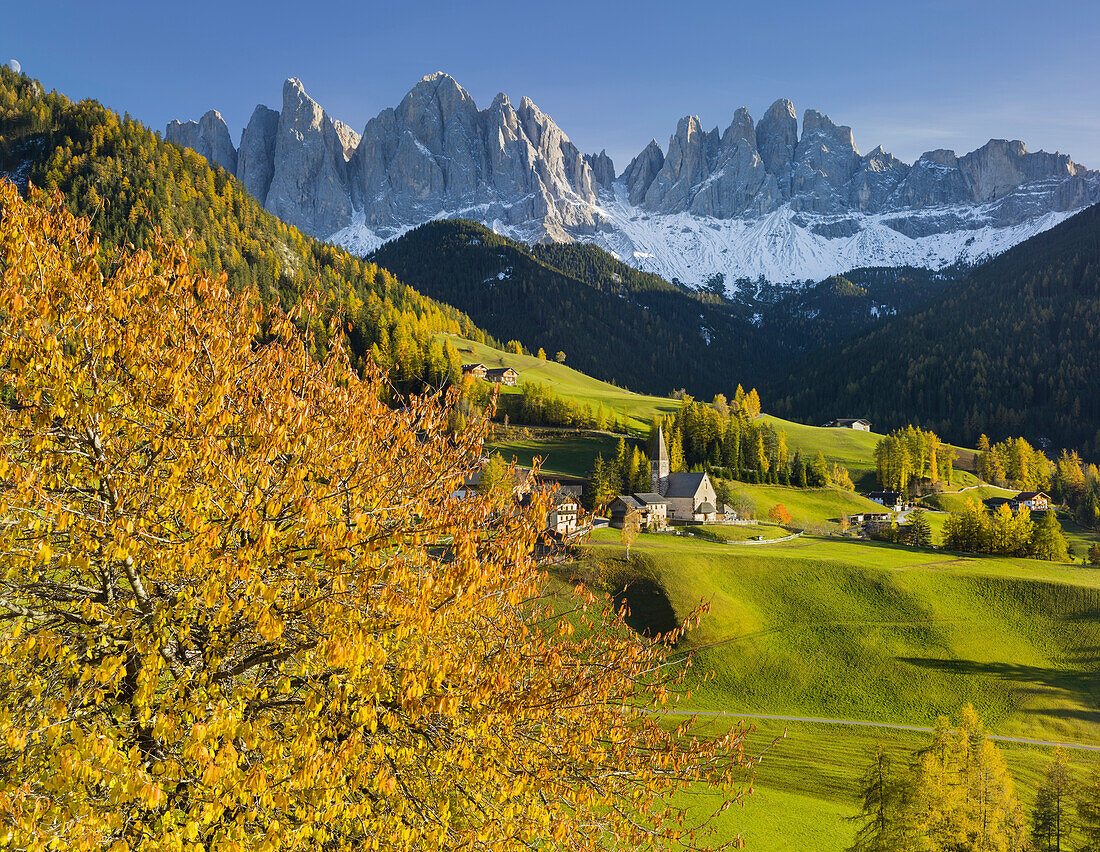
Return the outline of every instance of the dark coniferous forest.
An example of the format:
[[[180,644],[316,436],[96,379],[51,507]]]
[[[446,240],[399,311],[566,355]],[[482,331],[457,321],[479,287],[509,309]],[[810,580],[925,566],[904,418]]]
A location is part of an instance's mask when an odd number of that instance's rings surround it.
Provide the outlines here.
[[[767,384],[765,394],[778,414],[804,420],[829,416],[864,416],[875,422],[877,432],[912,422],[931,429],[957,443],[972,445],[982,433],[995,440],[1019,434],[1040,445],[1073,447],[1093,457],[1100,453],[1100,208],[1094,206],[977,268],[914,313],[897,317],[849,342],[813,356]]]

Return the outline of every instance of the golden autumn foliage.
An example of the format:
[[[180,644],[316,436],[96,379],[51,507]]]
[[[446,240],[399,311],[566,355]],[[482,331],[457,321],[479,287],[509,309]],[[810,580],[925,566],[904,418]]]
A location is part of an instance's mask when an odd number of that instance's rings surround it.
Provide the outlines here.
[[[694,847],[700,843],[673,797],[693,783],[713,784],[724,807],[738,796],[747,766],[740,730],[713,740],[664,723],[660,710],[678,694],[662,663],[666,646],[634,635],[605,606],[582,592],[570,600],[546,596],[546,579],[531,559],[540,506],[522,511],[507,495],[453,496],[480,456],[483,434],[447,435],[448,410],[438,398],[413,399],[400,411],[382,405],[383,377],[356,375],[334,325],[326,359],[313,359],[289,316],[262,315],[256,298],[196,273],[183,248],[162,245],[100,265],[87,224],[69,215],[59,196],[21,200],[11,184],[0,183],[0,845],[14,849],[597,849]]]

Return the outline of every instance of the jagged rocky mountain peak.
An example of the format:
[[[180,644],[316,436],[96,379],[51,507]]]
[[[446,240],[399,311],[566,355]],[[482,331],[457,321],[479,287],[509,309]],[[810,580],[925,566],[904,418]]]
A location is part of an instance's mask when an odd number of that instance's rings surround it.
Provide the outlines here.
[[[359,132],[328,115],[295,77],[285,81],[281,111],[257,106],[235,150],[221,117],[212,110],[199,121],[170,123],[165,138],[192,148],[237,174],[246,189],[284,220],[364,254],[411,227],[438,217],[470,217],[521,241],[590,239],[646,270],[696,284],[721,271],[728,281],[762,276],[776,282],[823,278],[856,267],[910,264],[935,267],[990,256],[1100,199],[1100,177],[1061,153],[1029,152],[1020,140],[994,139],[969,154],[933,149],[908,165],[879,146],[861,156],[852,128],[815,109],[805,109],[800,123],[791,100],[777,99],[756,122],[744,106],[735,110],[724,130],[706,129],[696,114],[679,119],[665,149],[653,139],[619,174],[607,153],[582,154],[559,125],[527,96],[516,106],[501,92],[483,110],[452,76],[439,71],[421,78],[395,107],[383,109]]]
[[[621,177],[628,192],[629,203],[636,206],[643,202],[649,187],[664,165],[664,153],[656,140],[652,139],[643,150],[631,162]]]
[[[586,154],[585,159],[591,171],[593,180],[602,190],[610,190],[614,183],[616,176],[613,162],[604,149],[598,155]]]
[[[205,157],[208,161],[223,168],[232,173],[237,173],[237,152],[233,145],[227,125],[218,111],[211,109],[204,114],[198,122],[192,120],[184,122],[173,120],[166,126],[165,139],[182,147],[188,147]]]

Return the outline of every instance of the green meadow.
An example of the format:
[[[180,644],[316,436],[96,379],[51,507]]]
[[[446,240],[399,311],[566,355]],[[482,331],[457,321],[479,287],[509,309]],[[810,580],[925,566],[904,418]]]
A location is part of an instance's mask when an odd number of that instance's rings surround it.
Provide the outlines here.
[[[757,485],[738,482],[729,482],[734,496],[753,504],[757,519],[767,519],[769,510],[780,503],[791,513],[793,525],[802,526],[838,521],[842,515],[881,509],[879,505],[858,494],[833,487],[802,489],[777,485]]]
[[[511,367],[519,371],[521,384],[526,381],[547,383],[561,396],[577,400],[579,404],[590,403],[595,410],[602,403],[606,410],[612,408],[625,418],[627,428],[634,434],[648,436],[650,423],[656,416],[675,413],[681,403],[671,398],[641,395],[598,380],[553,360],[553,352],[546,361],[533,356],[509,353],[472,341],[452,335],[440,335],[441,339],[449,340],[456,348],[463,363],[481,362],[490,368]],[[502,394],[520,394],[521,387],[501,387]]]
[[[585,559],[570,570],[584,578],[635,577],[638,595],[625,594],[634,619],[683,620],[703,603],[709,608],[697,629],[688,633],[671,654],[676,665],[688,665],[692,696],[687,706],[700,712],[735,714],[706,722],[719,728],[733,723],[739,713],[863,721],[930,727],[938,714],[955,716],[962,704],[971,701],[996,735],[1090,745],[1100,743],[1100,569],[1019,559],[982,557],[809,535],[787,542],[739,548],[698,538],[646,534],[633,543],[629,564],[615,530],[597,530]],[[886,729],[748,719],[758,730],[750,735],[750,751],[766,751],[747,804],[724,813],[717,824],[723,834],[741,831],[749,848],[772,850],[837,850],[850,843],[854,826],[843,819],[856,811],[854,784],[876,742],[902,755],[927,742],[926,733]],[[1031,805],[1036,780],[1049,759],[1051,748],[1001,743],[1026,805]],[[1074,751],[1078,764],[1100,759],[1100,755]]]

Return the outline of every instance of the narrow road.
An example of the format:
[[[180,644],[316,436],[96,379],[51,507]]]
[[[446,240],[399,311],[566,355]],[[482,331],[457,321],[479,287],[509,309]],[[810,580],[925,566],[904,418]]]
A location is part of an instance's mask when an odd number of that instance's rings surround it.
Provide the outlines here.
[[[862,727],[932,733],[934,729],[927,727],[867,721],[745,713],[722,711],[704,711],[675,710],[666,711],[666,715],[687,715],[754,719],[824,724],[853,727]],[[1100,745],[1089,745],[994,735],[987,735],[989,739],[996,741],[1051,747],[1056,747],[1093,752],[1100,752]]]

